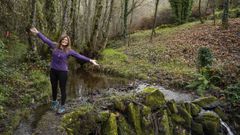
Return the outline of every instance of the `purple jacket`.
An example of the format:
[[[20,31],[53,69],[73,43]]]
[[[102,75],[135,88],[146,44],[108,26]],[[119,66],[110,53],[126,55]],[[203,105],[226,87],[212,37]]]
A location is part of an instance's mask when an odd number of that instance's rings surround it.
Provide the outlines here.
[[[41,33],[39,32],[37,35],[38,37],[52,49],[53,49],[52,54],[52,58],[50,67],[56,70],[63,71],[68,71],[68,61],[67,61],[69,56],[72,56],[76,58],[84,61],[89,62],[91,59],[82,55],[81,55],[75,51],[73,50],[71,50],[66,53],[62,50],[58,48],[57,49],[56,43],[53,42],[46,37]]]

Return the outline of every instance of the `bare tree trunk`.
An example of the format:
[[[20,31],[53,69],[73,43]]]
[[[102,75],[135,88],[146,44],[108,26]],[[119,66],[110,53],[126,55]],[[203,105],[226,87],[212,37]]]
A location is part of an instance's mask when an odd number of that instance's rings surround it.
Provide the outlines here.
[[[151,36],[150,41],[152,41],[153,37],[156,33],[155,31],[156,23],[157,16],[158,8],[159,0],[156,0],[155,9],[154,15],[154,19],[153,23]]]
[[[71,0],[66,0],[65,3],[64,10],[63,11],[62,26],[61,31],[62,29],[62,34],[66,34],[69,29],[69,23],[70,25],[69,21],[69,17],[68,17],[70,6],[71,8]]]
[[[35,26],[36,24],[36,0],[31,0],[31,10],[32,8],[30,18],[30,24],[31,26]],[[32,39],[30,35],[28,35],[28,39],[29,45],[31,49],[31,50],[36,51],[37,49],[35,45],[33,40]]]
[[[84,19],[85,25],[84,23],[85,34],[84,32],[85,36],[85,42],[88,43],[90,42],[90,33],[91,29],[90,27],[91,21],[90,23],[91,19],[91,14],[92,2],[94,1],[90,0],[85,0],[84,5],[85,9],[83,10],[85,11],[84,14]]]
[[[72,45],[75,46],[76,36],[76,16],[77,18],[76,14],[77,2],[77,0],[72,0],[71,11],[70,17],[72,21],[71,24],[71,31]]]
[[[103,5],[102,7],[102,0],[97,0],[96,2],[95,9],[95,13],[93,21],[93,30],[91,36],[89,44],[88,42],[88,47],[90,48],[88,48],[90,52],[90,56],[94,56],[94,53],[98,52],[97,51],[96,45],[97,43],[97,39],[99,31],[99,21],[101,17],[102,9]]]
[[[129,0],[124,0],[124,12],[123,21],[124,19],[123,23],[124,21],[123,25],[123,27],[124,25],[123,30],[124,44],[127,44],[128,40],[128,35],[127,37],[128,33],[128,23],[127,25],[128,21],[128,8]]]
[[[216,0],[213,0],[213,17],[214,25],[216,25],[216,17],[215,13],[216,7]]]
[[[129,27],[132,28],[133,18],[134,12],[135,0],[132,0],[132,4],[131,7],[132,5],[131,9],[133,9],[131,13],[130,22],[129,23]],[[130,37],[131,39],[130,34],[128,34],[128,42],[127,42],[129,47],[130,44]],[[127,33],[129,33],[129,29],[127,29]],[[129,12],[129,14],[130,14],[130,13]]]
[[[114,0],[111,0],[110,8],[109,15],[107,21],[108,19],[107,23],[106,30],[104,34],[102,35],[104,35],[103,40],[103,47],[100,49],[104,49],[106,46],[108,41],[110,28],[110,24],[112,19],[113,8],[114,4]]]
[[[201,0],[199,0],[199,18],[201,23],[204,23],[201,12]]]
[[[229,0],[224,0],[224,6],[222,20],[222,25],[224,29],[228,29],[229,23],[228,25],[228,20],[229,14],[228,16],[229,8]]]

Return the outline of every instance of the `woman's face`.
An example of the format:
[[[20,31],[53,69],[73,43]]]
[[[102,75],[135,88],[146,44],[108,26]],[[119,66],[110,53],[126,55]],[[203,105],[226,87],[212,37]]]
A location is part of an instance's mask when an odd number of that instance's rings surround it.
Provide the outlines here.
[[[63,38],[63,40],[61,41],[61,45],[64,47],[66,47],[68,44],[68,38],[67,37]]]

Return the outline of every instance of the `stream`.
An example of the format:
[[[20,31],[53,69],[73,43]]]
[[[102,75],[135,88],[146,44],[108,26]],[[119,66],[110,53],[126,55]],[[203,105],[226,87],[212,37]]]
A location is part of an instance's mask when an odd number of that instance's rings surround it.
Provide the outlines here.
[[[82,104],[90,102],[99,95],[106,93],[113,92],[113,91],[121,93],[135,92],[139,92],[145,88],[149,86],[157,88],[164,94],[166,100],[170,100],[173,99],[178,102],[185,101],[192,101],[194,98],[194,96],[188,93],[179,92],[172,90],[168,90],[160,86],[156,85],[152,85],[138,81],[134,81],[102,74],[100,73],[96,73],[88,72],[80,70],[70,71],[69,74],[67,89],[67,96],[66,109],[69,113],[73,108],[80,106]],[[15,131],[14,135],[30,135],[32,134],[53,135],[64,134],[59,130],[59,126],[61,121],[61,115],[57,115],[57,114],[49,110],[49,104],[37,107],[27,120],[22,120],[19,126]],[[230,130],[228,135],[233,135],[230,129],[227,124],[221,121],[221,124],[229,130]],[[60,97],[60,93],[58,93],[59,99]]]

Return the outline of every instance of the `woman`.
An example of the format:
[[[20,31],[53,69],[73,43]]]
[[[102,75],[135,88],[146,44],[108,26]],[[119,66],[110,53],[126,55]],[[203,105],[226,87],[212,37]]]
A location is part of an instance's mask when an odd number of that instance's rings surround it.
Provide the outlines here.
[[[52,89],[52,96],[51,109],[55,110],[58,113],[64,113],[65,111],[65,107],[64,107],[66,99],[66,88],[67,78],[68,68],[68,64],[67,60],[69,56],[72,56],[76,58],[84,61],[89,62],[97,66],[99,65],[96,61],[82,55],[71,49],[71,44],[70,37],[66,35],[60,37],[58,43],[53,42],[46,37],[41,33],[34,27],[29,30],[35,35],[36,35],[45,43],[52,49],[52,58],[50,68],[51,66],[50,74],[50,78]],[[59,104],[57,100],[57,94],[58,82],[60,87],[61,93],[61,104],[59,107]]]

